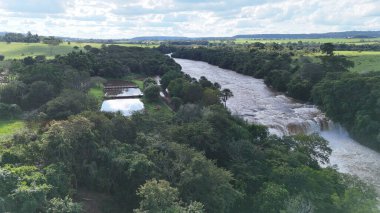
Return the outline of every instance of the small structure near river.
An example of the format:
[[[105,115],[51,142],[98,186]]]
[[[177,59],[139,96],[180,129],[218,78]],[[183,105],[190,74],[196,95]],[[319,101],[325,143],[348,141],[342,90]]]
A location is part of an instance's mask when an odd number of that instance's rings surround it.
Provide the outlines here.
[[[116,112],[120,111],[124,116],[131,116],[134,112],[144,110],[144,105],[140,99],[143,95],[140,89],[136,85],[129,83],[131,82],[117,80],[113,80],[104,85],[104,91],[105,95],[104,100],[102,104],[101,111],[108,112]]]

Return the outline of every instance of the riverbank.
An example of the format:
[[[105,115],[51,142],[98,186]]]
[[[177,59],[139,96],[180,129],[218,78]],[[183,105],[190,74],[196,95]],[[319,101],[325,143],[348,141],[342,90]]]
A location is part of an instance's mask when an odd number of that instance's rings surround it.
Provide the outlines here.
[[[380,174],[377,172],[380,167],[380,154],[358,143],[352,139],[341,129],[337,128],[326,131],[321,131],[320,120],[327,119],[324,114],[315,106],[298,103],[282,94],[274,93],[264,84],[263,80],[258,79],[237,73],[231,70],[227,70],[202,62],[183,59],[175,59],[177,63],[182,66],[182,71],[191,76],[198,79],[203,76],[213,82],[219,82],[223,88],[228,88],[234,93],[234,97],[230,98],[227,102],[227,106],[233,113],[238,114],[250,122],[258,123],[267,126],[272,134],[285,135],[290,133],[286,128],[295,126],[306,133],[310,133],[314,132],[319,134],[329,141],[330,145],[333,150],[330,160],[330,166],[337,165],[339,171],[358,176],[361,180],[374,185],[380,195]]]
[[[172,48],[173,53],[173,57],[203,61],[222,68],[232,70],[238,73],[260,79],[263,79],[266,85],[295,99],[307,102],[311,102],[316,105],[326,113],[331,119],[345,127],[352,137],[362,144],[380,152],[380,140],[379,136],[380,122],[380,113],[378,109],[380,106],[377,101],[380,97],[380,72],[355,73],[348,70],[356,65],[348,59],[339,55],[326,55],[320,56],[311,61],[309,57],[293,58],[295,52],[286,50],[276,49],[271,49],[269,45],[261,49],[255,48],[251,49],[208,48],[203,47],[197,48]]]

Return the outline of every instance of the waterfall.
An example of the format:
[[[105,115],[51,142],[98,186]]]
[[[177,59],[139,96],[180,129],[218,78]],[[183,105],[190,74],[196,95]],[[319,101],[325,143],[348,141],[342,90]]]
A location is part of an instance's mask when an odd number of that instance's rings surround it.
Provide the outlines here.
[[[352,139],[344,128],[328,119],[316,106],[300,103],[279,93],[274,92],[267,87],[262,80],[239,74],[233,71],[219,68],[203,62],[180,59],[175,59],[177,63],[181,65],[184,73],[188,74],[192,77],[197,78],[204,76],[213,82],[217,82],[224,88],[228,88],[233,92],[234,96],[227,101],[227,106],[232,113],[240,116],[249,122],[255,123],[267,126],[270,133],[280,136],[286,135],[318,133],[329,142],[332,152],[330,159],[330,166],[336,165],[339,171],[357,176],[362,180],[373,185],[380,196],[380,153],[363,146]]]

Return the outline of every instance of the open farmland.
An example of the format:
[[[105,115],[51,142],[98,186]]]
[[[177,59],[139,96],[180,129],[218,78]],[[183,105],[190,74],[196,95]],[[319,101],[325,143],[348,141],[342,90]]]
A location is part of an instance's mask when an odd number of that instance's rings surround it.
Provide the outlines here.
[[[365,51],[361,52],[355,51],[337,51],[336,54],[341,55],[347,56],[349,59],[355,63],[355,66],[350,71],[359,72],[376,71],[380,71],[380,52]]]
[[[40,43],[12,43],[8,44],[5,42],[0,42],[0,54],[4,55],[6,59],[18,59],[30,56],[44,55],[50,59],[56,55],[63,55],[73,51],[75,46],[79,47],[81,50],[85,45],[89,45],[100,48],[101,44],[91,43],[92,44],[84,43],[78,43],[72,42],[71,44],[63,43],[58,46],[50,46],[46,44]]]
[[[348,59],[354,62],[355,66],[352,68],[350,68],[351,71],[356,72],[365,72],[376,71],[380,71],[380,52],[378,51],[335,51],[335,55],[340,55],[348,57]],[[321,53],[311,54],[312,57],[316,57],[322,55]]]
[[[0,42],[0,55],[4,55],[6,59],[18,59],[30,56],[44,55],[48,58],[52,58],[56,55],[64,55],[74,50],[74,47],[77,46],[81,50],[84,46],[88,45],[99,48],[102,45],[99,43],[87,43],[71,42],[69,45],[66,41],[57,46],[50,46],[46,44],[40,43],[16,43],[16,42],[8,44],[5,42]],[[133,44],[125,43],[123,44],[118,44],[116,45],[131,47],[129,46],[144,47],[155,47],[159,45],[145,44]]]

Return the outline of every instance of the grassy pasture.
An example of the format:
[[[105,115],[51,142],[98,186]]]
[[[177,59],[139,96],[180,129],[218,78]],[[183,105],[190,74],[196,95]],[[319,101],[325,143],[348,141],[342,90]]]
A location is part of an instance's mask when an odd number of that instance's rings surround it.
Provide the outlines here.
[[[372,51],[335,51],[335,55],[340,55],[348,57],[348,59],[354,62],[355,64],[354,68],[349,69],[354,72],[365,72],[376,71],[380,71],[380,52]],[[321,53],[316,53],[309,56],[314,57],[322,55]]]
[[[148,102],[146,99],[143,98],[141,99],[144,104],[145,110],[149,113],[155,113],[159,112],[160,114],[171,115],[173,114],[173,112],[168,105],[161,100],[155,103]]]
[[[5,42],[0,42],[0,54],[4,55],[6,59],[18,59],[30,56],[44,55],[49,58],[55,57],[53,56],[58,55],[63,55],[68,53],[74,50],[73,47],[78,46],[82,50],[85,45],[90,45],[94,47],[100,47],[102,44],[90,43],[92,44],[86,43],[79,43],[73,42],[69,45],[66,41],[58,46],[50,46],[46,44],[40,43],[16,43],[16,42],[8,44]]]
[[[59,46],[50,46],[46,44],[40,43],[17,43],[15,42],[8,44],[5,42],[0,42],[0,54],[5,56],[5,59],[20,59],[29,56],[45,55],[48,58],[52,58],[56,55],[64,55],[73,51],[75,46],[79,47],[79,50],[83,49],[84,46],[89,45],[93,47],[99,48],[103,44],[97,43],[86,43],[72,42],[69,44],[66,42],[61,43]],[[150,48],[158,46],[153,44],[132,44],[124,43],[122,44],[115,44],[117,45],[129,47],[150,47]]]
[[[351,71],[358,72],[379,71],[380,71],[380,52],[370,52],[368,51],[364,52],[344,51],[339,51],[335,53],[337,54],[344,55],[348,57],[349,59],[355,63],[355,65],[351,70]]]
[[[20,120],[0,120],[0,138],[5,136],[9,136],[14,134],[21,130],[25,127],[25,122]]]

